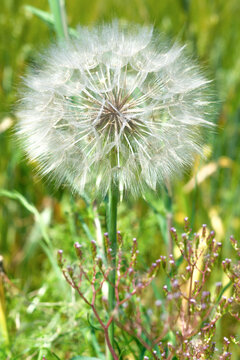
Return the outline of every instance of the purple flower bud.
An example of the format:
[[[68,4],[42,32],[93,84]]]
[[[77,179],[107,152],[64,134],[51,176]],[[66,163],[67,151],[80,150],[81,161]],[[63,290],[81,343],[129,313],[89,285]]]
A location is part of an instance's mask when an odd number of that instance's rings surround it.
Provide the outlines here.
[[[202,298],[204,298],[210,295],[210,292],[208,291],[203,291],[202,294]]]
[[[158,298],[155,302],[155,304],[158,308],[159,307],[162,305],[162,301],[159,299]]]
[[[178,287],[179,283],[177,279],[174,279],[172,283],[173,288],[174,288]]]
[[[79,259],[81,260],[82,258],[82,252],[81,247],[82,249],[82,245],[77,242],[76,241],[74,245],[76,253]]]
[[[63,250],[58,250],[57,257],[58,266],[61,268],[63,267],[63,261],[62,257],[63,253]]]
[[[168,291],[168,289],[167,285],[164,285],[163,288],[164,291]]]
[[[202,236],[205,237],[206,233],[206,229],[207,225],[205,224],[203,224],[202,227]]]

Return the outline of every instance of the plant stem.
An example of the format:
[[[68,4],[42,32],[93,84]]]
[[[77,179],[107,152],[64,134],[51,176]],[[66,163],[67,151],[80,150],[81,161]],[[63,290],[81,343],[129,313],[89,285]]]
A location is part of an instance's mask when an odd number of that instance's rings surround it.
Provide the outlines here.
[[[0,336],[2,345],[8,346],[9,344],[9,339],[7,326],[6,315],[5,298],[4,285],[3,281],[4,275],[3,262],[3,258],[1,254],[0,257]]]
[[[54,24],[56,33],[59,39],[67,39],[68,37],[68,31],[66,15],[65,9],[65,5],[64,0],[49,0],[49,3],[51,11],[54,17]]]
[[[112,253],[111,251],[112,259],[112,269],[113,269],[109,275],[110,282],[108,292],[108,298],[110,317],[115,307],[115,293],[116,263],[117,241],[117,211],[118,197],[119,193],[118,186],[112,182],[109,192],[108,218],[108,234],[111,245]],[[109,335],[110,343],[114,349],[114,322],[113,320],[109,327]],[[108,352],[107,359],[109,360],[113,359],[112,355]]]

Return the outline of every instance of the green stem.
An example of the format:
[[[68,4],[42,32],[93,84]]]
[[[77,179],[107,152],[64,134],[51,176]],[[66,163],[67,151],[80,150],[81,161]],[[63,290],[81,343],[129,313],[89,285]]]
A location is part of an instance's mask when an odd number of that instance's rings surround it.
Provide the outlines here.
[[[65,5],[64,0],[49,0],[49,3],[51,11],[54,17],[54,24],[56,33],[59,39],[67,39],[68,37],[68,31],[66,14],[65,9]]]
[[[116,269],[115,271],[116,265],[117,241],[117,211],[118,197],[119,193],[118,186],[112,182],[109,192],[108,218],[108,233],[109,239],[111,243],[112,255],[112,265],[111,263],[113,269],[110,274],[110,281],[112,285],[109,284],[108,297],[110,315],[113,311],[115,306],[115,287]],[[114,348],[114,322],[113,320],[109,327],[109,336],[112,347]],[[113,360],[111,353],[107,353],[107,360]]]

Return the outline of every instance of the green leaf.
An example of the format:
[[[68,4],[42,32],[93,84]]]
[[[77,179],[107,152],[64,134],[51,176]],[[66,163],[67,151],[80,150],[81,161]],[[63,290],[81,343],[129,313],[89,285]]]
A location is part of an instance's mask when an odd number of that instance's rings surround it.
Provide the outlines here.
[[[54,18],[53,14],[47,12],[39,9],[35,7],[28,5],[27,6],[26,4],[25,9],[35,15],[44,22],[51,28],[54,29],[55,25]],[[69,33],[70,35],[75,37],[77,36],[77,32],[76,30],[72,28],[68,28]]]
[[[53,27],[54,25],[54,19],[53,15],[47,12],[41,10],[32,6],[26,4],[25,9],[35,15],[43,21],[49,25]]]
[[[58,266],[56,259],[54,255],[54,251],[51,240],[48,235],[47,228],[46,224],[42,215],[31,203],[29,203],[27,199],[21,194],[16,191],[10,191],[0,188],[0,197],[6,197],[13,200],[17,201],[27,210],[34,216],[35,224],[37,225],[42,236],[39,240],[39,244],[47,256],[57,276],[60,285],[63,290],[66,291],[66,284],[62,280],[62,275],[61,271]]]

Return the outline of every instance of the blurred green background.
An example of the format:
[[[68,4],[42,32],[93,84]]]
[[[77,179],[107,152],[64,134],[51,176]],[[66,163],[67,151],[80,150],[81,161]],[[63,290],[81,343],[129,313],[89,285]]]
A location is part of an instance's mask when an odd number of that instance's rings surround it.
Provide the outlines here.
[[[18,97],[17,90],[27,65],[37,60],[37,53],[55,39],[54,31],[26,9],[24,5],[31,5],[49,12],[48,0],[1,0],[0,25],[0,252],[3,256],[5,271],[10,281],[3,287],[0,281],[0,294],[3,312],[0,316],[2,333],[0,343],[0,359],[40,359],[46,349],[54,350],[62,360],[85,351],[96,353],[96,336],[89,331],[89,327],[82,304],[76,304],[70,289],[63,282],[56,267],[55,256],[58,248],[63,248],[69,257],[73,256],[72,244],[77,240],[86,243],[99,232],[99,225],[105,231],[105,211],[103,203],[96,211],[96,205],[71,195],[66,188],[56,191],[36,175],[33,164],[27,162],[22,151],[17,145],[13,135],[16,118],[15,110]],[[228,237],[233,233],[237,239],[240,233],[240,81],[240,58],[239,54],[240,34],[240,0],[97,0],[83,1],[66,0],[66,6],[69,26],[74,27],[78,24],[89,25],[115,18],[143,24],[153,24],[161,31],[170,37],[188,45],[189,50],[194,54],[213,80],[217,98],[215,121],[218,127],[210,135],[205,145],[205,159],[197,159],[194,167],[182,179],[175,179],[172,185],[173,197],[172,214],[174,226],[182,230],[183,217],[188,216],[196,232],[204,222],[216,231],[217,239],[223,242],[223,257],[233,257]],[[167,252],[162,234],[165,226],[164,194],[158,199],[149,194],[148,199],[124,200],[120,206],[118,227],[130,239],[133,235],[139,239],[143,267],[148,264],[159,254]],[[236,322],[226,318],[224,334],[238,331]],[[233,360],[240,359],[240,353],[235,346]],[[80,335],[84,341],[77,344]],[[70,301],[71,306],[66,306],[66,300]],[[48,360],[54,358],[48,353]]]

